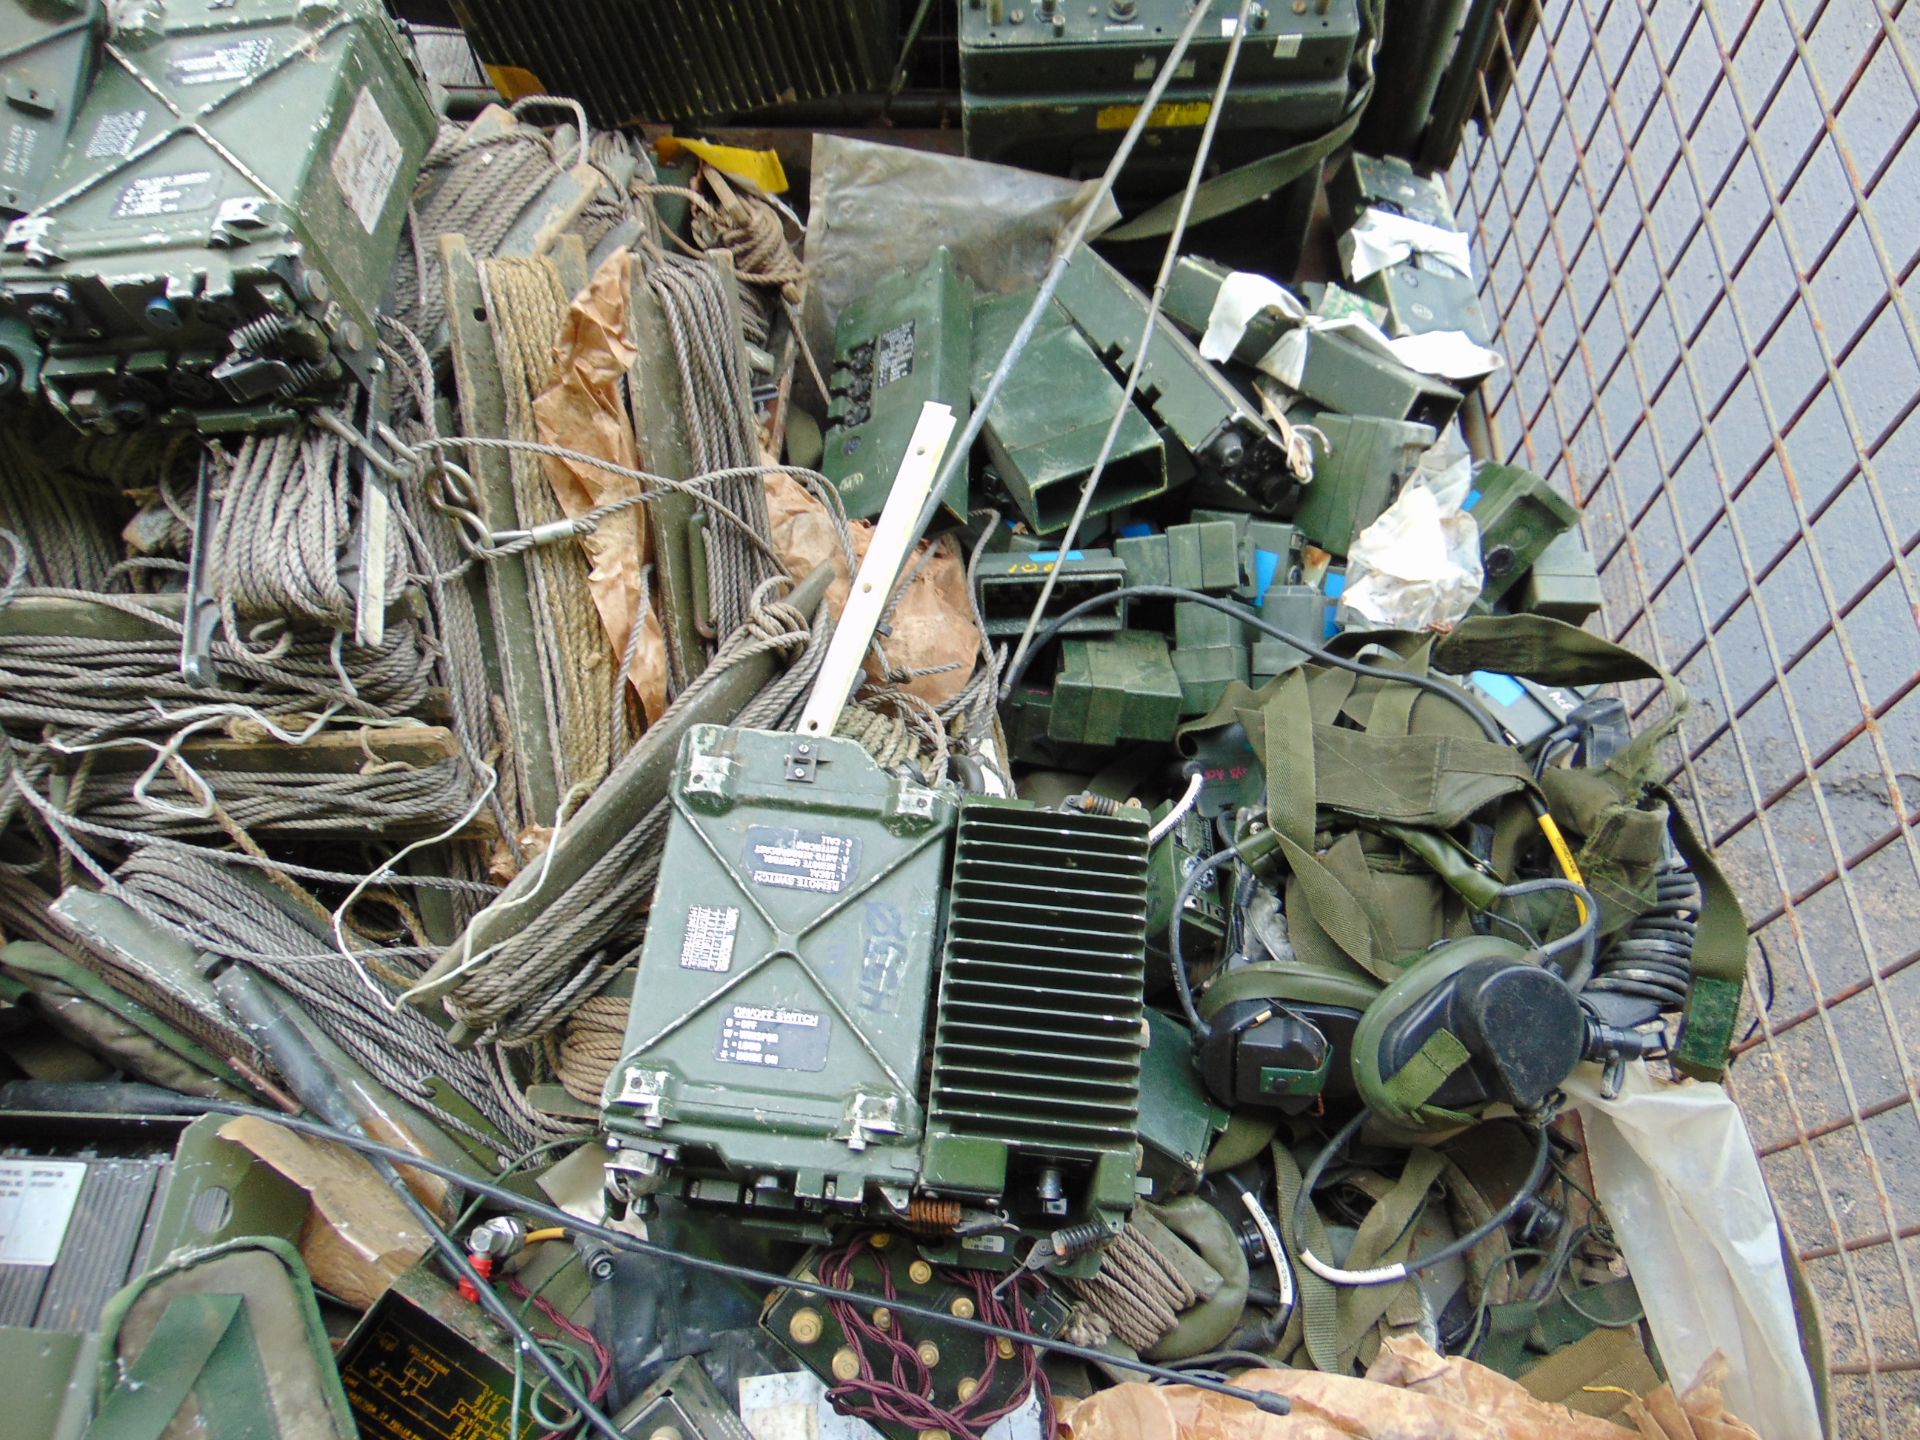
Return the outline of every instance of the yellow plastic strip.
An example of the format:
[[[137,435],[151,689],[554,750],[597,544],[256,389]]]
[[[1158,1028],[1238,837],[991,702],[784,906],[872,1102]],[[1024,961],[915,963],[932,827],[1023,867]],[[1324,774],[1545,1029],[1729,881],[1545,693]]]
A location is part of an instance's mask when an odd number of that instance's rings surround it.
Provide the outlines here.
[[[1156,105],[1147,122],[1148,128],[1190,128],[1204,125],[1213,107],[1209,101],[1166,102]],[[1120,104],[1103,107],[1096,113],[1096,128],[1103,131],[1125,129],[1131,125],[1139,110],[1139,105]]]
[[[488,79],[499,93],[510,103],[532,95],[546,94],[546,88],[538,76],[527,70],[519,67],[490,65],[485,67]]]
[[[783,194],[790,186],[778,153],[771,150],[760,151],[674,136],[662,136],[657,143],[658,153],[663,160],[672,161],[684,152],[692,154],[724,173],[746,180],[768,194]]]

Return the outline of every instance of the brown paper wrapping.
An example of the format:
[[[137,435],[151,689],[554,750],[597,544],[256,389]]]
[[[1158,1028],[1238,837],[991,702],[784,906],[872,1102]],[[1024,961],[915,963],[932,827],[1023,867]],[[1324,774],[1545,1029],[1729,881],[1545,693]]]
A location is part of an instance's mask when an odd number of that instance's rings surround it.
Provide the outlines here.
[[[638,470],[637,444],[620,387],[637,353],[627,336],[631,286],[631,254],[623,249],[612,253],[573,302],[564,328],[555,345],[553,371],[533,406],[537,430],[542,441]],[[650,556],[650,545],[643,507],[637,506],[604,519],[582,542],[588,560],[590,592],[615,655],[625,656],[640,603],[642,571]],[[573,517],[640,492],[639,482],[583,463],[546,456],[547,477],[563,513]],[[666,707],[668,677],[666,644],[660,620],[650,605],[640,617],[643,632],[627,674],[650,725]]]
[[[920,699],[936,706],[958,694],[971,676],[982,642],[970,600],[964,562],[950,538],[940,539],[933,558],[920,568],[889,622],[890,633],[880,640],[889,663],[901,670],[952,664],[955,668],[912,680],[903,688]],[[825,602],[837,617],[850,591],[853,578],[827,510],[803,485],[785,474],[770,476],[766,486],[773,545],[797,581],[824,563],[836,571]],[[855,566],[864,558],[874,527],[869,521],[851,523]],[[882,680],[879,661],[870,649],[863,663],[869,679]],[[925,554],[925,541],[908,560],[910,568]]]
[[[1365,1379],[1301,1370],[1252,1370],[1237,1376],[1236,1385],[1290,1397],[1292,1414],[1271,1416],[1242,1401],[1185,1386],[1121,1385],[1080,1401],[1061,1401],[1060,1416],[1070,1440],[1620,1440],[1635,1432],[1644,1440],[1760,1440],[1755,1431],[1725,1413],[1718,1386],[1723,1370],[1710,1365],[1682,1396],[1665,1386],[1627,1408],[1628,1428],[1533,1398],[1515,1381],[1464,1358],[1442,1358],[1416,1336],[1389,1337]]]
[[[365,1159],[342,1146],[310,1139],[256,1117],[237,1117],[220,1128],[221,1138],[239,1144],[307,1193],[311,1203],[297,1245],[316,1285],[362,1310],[371,1305],[398,1275],[411,1268],[430,1251],[432,1242],[412,1213]]]

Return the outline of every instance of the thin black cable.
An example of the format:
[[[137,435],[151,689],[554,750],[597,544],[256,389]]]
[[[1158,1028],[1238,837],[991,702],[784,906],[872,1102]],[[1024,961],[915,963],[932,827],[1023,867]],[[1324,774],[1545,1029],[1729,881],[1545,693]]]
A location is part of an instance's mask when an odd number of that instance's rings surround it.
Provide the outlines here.
[[[1489,1219],[1457,1239],[1424,1256],[1365,1271],[1346,1271],[1321,1260],[1302,1244],[1298,1255],[1303,1265],[1330,1283],[1358,1287],[1396,1283],[1441,1263],[1465,1255],[1507,1224],[1543,1183],[1551,1157],[1551,1139],[1547,1125],[1534,1126],[1539,1140],[1534,1161],[1525,1181]],[[1333,1160],[1346,1150],[1373,1112],[1364,1106],[1324,1147],[1307,1170],[1291,1211],[1291,1226],[1295,1236],[1306,1236],[1307,1213],[1312,1195]]]
[[[1504,747],[1510,744],[1496,721],[1463,688],[1429,676],[1377,666],[1336,654],[1248,612],[1228,599],[1180,587],[1157,585],[1133,585],[1111,590],[1067,608],[1041,627],[1026,655],[1010,667],[999,694],[1003,703],[1009,698],[1035,655],[1071,621],[1099,607],[1111,607],[1115,601],[1131,598],[1164,599],[1196,603],[1229,615],[1245,625],[1291,646],[1318,663],[1365,676],[1401,682],[1442,697],[1466,713],[1490,742]]]
[[[1182,918],[1187,905],[1199,887],[1218,866],[1233,858],[1249,860],[1243,848],[1245,841],[1232,841],[1230,845],[1199,862],[1188,874],[1177,894],[1169,919],[1168,944],[1170,964],[1182,1009],[1197,1045],[1212,1036],[1211,1026],[1199,1014],[1182,946]]]
[[[1557,877],[1545,877],[1502,886],[1496,898],[1503,900],[1552,891],[1563,891],[1573,894],[1580,903],[1581,920],[1574,929],[1558,939],[1536,945],[1541,961],[1578,990],[1584,982],[1577,984],[1568,976],[1591,972],[1598,910],[1597,903],[1588,888],[1566,879]],[[1557,963],[1561,955],[1569,950],[1578,951],[1572,971],[1563,968]]]
[[[1287,1398],[1190,1376],[1147,1361],[1131,1360],[1096,1349],[872,1293],[844,1289],[731,1262],[687,1254],[590,1221],[445,1164],[367,1138],[326,1123],[232,1102],[201,1100],[169,1095],[173,1113],[220,1113],[258,1118],[314,1138],[334,1140],[359,1153],[440,1177],[508,1207],[624,1251],[773,1289],[783,1288],[821,1300],[835,1300],[868,1308],[880,1303],[897,1314],[993,1338],[1003,1338],[1092,1364],[1131,1371],[1152,1379],[1173,1380],[1247,1402],[1270,1414],[1290,1414]],[[483,1302],[517,1337],[525,1330],[472,1267],[464,1250],[426,1217],[434,1238],[456,1258],[457,1268],[478,1286]],[[584,1413],[609,1440],[627,1439],[581,1396]],[[574,1399],[571,1381],[555,1376],[563,1394]],[[527,1330],[528,1344],[537,1339]]]

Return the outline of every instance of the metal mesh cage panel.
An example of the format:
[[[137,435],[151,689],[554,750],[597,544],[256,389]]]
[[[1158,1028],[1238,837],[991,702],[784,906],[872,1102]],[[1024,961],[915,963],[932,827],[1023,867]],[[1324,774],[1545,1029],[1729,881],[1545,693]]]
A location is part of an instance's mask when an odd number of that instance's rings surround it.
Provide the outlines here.
[[[1484,266],[1483,298],[1509,363],[1486,390],[1496,452],[1544,473],[1578,501],[1607,592],[1604,630],[1680,675],[1693,699],[1670,754],[1675,784],[1695,807],[1742,896],[1753,932],[1751,1023],[1731,1078],[1788,1236],[1825,1311],[1840,1434],[1894,1439],[1920,1430],[1920,1132],[1913,1056],[1920,1051],[1920,692],[1920,599],[1913,554],[1920,530],[1920,236],[1920,8],[1900,0],[1757,0],[1753,4],[1513,0],[1508,23],[1492,59],[1514,86],[1463,147],[1448,179]],[[1645,686],[1628,697],[1645,725],[1659,702]]]

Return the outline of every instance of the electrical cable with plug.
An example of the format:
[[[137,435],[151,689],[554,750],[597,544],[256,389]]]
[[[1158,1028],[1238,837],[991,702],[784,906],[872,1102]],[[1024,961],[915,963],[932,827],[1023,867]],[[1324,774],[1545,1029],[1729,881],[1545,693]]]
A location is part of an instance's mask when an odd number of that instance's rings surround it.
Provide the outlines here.
[[[1396,1283],[1445,1262],[1465,1255],[1509,1223],[1525,1202],[1537,1192],[1547,1173],[1551,1156],[1550,1132],[1545,1124],[1533,1127],[1539,1139],[1534,1160],[1526,1180],[1489,1219],[1457,1239],[1424,1256],[1366,1270],[1347,1270],[1316,1257],[1302,1240],[1297,1259],[1319,1277],[1333,1284],[1357,1288]],[[1364,1107],[1323,1148],[1306,1171],[1289,1219],[1294,1235],[1304,1238],[1312,1194],[1334,1159],[1342,1154],[1374,1112]]]
[[[506,1207],[622,1251],[767,1288],[870,1307],[885,1300],[883,1296],[835,1287],[728,1261],[688,1254],[579,1217],[447,1164],[367,1138],[326,1122],[300,1118],[250,1105],[181,1096],[154,1086],[137,1085],[138,1091],[152,1096],[150,1114],[188,1114],[217,1113],[258,1118],[312,1138],[335,1141],[363,1155],[440,1177]],[[1174,1380],[1252,1404],[1268,1414],[1290,1414],[1288,1398],[1188,1376],[1152,1362],[1112,1355],[1098,1349],[897,1300],[888,1306],[899,1314],[975,1334],[1006,1339],[1099,1366],[1129,1371],[1151,1379]],[[463,1274],[479,1283],[463,1249],[415,1202],[436,1243]],[[481,1303],[517,1337],[534,1346],[535,1339],[507,1310],[489,1286],[480,1287]],[[583,1412],[606,1440],[628,1440],[590,1403]],[[571,1404],[578,1393],[577,1387],[554,1380]]]

